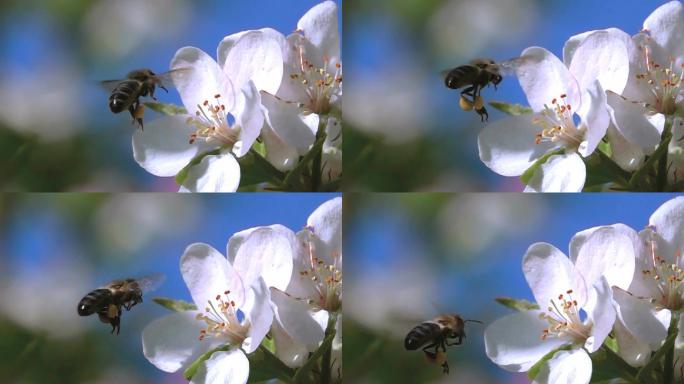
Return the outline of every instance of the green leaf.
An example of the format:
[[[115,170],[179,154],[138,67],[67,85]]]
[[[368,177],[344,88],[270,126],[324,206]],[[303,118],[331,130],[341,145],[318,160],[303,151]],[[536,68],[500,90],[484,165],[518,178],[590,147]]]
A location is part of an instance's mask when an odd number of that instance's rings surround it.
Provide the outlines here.
[[[187,110],[184,107],[173,104],[168,103],[152,102],[144,102],[145,106],[154,111],[166,115],[170,115],[187,114]]]
[[[539,169],[551,156],[563,154],[566,151],[562,148],[561,148],[548,152],[535,161],[520,177],[521,182],[528,185],[537,169]]]
[[[218,155],[221,151],[221,147],[213,150],[202,153],[194,157],[184,168],[179,171],[175,177],[176,184],[182,185],[185,181],[191,168],[192,167],[200,163],[204,157],[211,155]]]
[[[284,173],[278,170],[266,159],[259,153],[256,150],[252,149],[244,156],[238,160],[241,170],[241,175],[240,186],[244,188],[266,182],[276,187],[280,187],[285,177]]]
[[[506,307],[517,311],[521,311],[536,310],[540,309],[538,304],[522,299],[517,299],[506,297],[495,298],[495,301],[502,305]]]
[[[530,380],[534,380],[536,378],[544,364],[552,358],[556,352],[565,350],[569,350],[573,347],[570,345],[565,345],[551,351],[545,355],[536,363],[528,370],[527,375]]]
[[[292,378],[294,374],[294,370],[286,365],[280,360],[262,344],[257,350],[247,356],[249,361],[250,370],[248,383],[254,383],[274,379],[279,379],[287,383],[293,383]]]
[[[533,112],[531,108],[518,104],[511,104],[503,102],[496,101],[492,101],[488,103],[493,107],[503,112],[511,115],[518,116],[524,114],[528,114]]]
[[[179,312],[191,310],[197,310],[196,304],[180,300],[175,299],[160,297],[156,297],[151,300],[163,307],[172,311]]]
[[[617,341],[609,337],[604,341],[604,345],[597,351],[590,355],[592,362],[592,375],[591,382],[594,383],[617,378],[622,378],[629,383],[634,383],[637,369],[631,366],[615,352],[617,345]]]
[[[211,357],[212,354],[219,351],[226,351],[230,349],[230,346],[226,345],[224,346],[218,347],[203,354],[197,359],[185,370],[183,374],[186,380],[190,381],[197,371],[202,363]]]

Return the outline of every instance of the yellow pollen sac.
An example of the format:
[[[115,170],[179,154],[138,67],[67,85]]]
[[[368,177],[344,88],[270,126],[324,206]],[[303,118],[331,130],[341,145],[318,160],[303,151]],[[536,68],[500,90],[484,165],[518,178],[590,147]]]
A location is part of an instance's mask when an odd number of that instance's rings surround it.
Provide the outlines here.
[[[466,99],[465,97],[461,96],[459,104],[462,109],[462,110],[469,111],[473,109],[473,103]]]

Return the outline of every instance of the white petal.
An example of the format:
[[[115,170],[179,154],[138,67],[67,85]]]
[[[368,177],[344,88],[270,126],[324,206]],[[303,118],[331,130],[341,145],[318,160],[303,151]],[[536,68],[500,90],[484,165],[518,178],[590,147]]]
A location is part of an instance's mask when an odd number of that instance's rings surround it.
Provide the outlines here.
[[[570,241],[571,259],[574,259],[575,268],[584,276],[587,285],[592,285],[600,280],[603,275],[611,286],[617,286],[623,289],[628,289],[633,277],[635,268],[635,247],[639,246],[637,232],[624,225],[600,227],[587,236],[585,231],[579,233]],[[574,256],[573,252],[578,252]]]
[[[199,342],[198,337],[202,328],[205,324],[195,319],[196,311],[174,313],[154,320],[143,329],[142,336],[143,355],[156,367],[167,372],[174,372],[186,367],[195,360],[203,353],[218,345],[212,338]]]
[[[191,383],[196,384],[246,384],[249,376],[249,362],[246,356],[240,349],[235,348],[227,351],[219,351],[212,354],[210,358],[202,363],[193,377]]]
[[[224,72],[231,80],[236,89],[240,89],[250,80],[255,82],[257,89],[266,91],[274,94],[278,89],[283,76],[283,60],[281,44],[273,34],[258,30],[239,34],[236,40],[234,35],[228,36],[218,45],[218,56]],[[281,42],[284,46],[284,36]]]
[[[574,77],[567,68],[554,54],[543,48],[539,47],[531,47],[524,50],[522,55],[525,59],[521,63],[516,70],[516,74],[523,89],[527,97],[529,104],[535,112],[543,110],[545,105],[551,105],[552,99],[559,99],[562,94],[566,95],[566,103],[572,105],[574,110],[581,105],[579,89],[577,82]]]
[[[198,154],[211,148],[200,143],[192,144],[188,143],[190,135],[195,129],[186,123],[187,115],[176,115],[174,116],[166,116],[156,119],[145,125],[145,130],[138,130],[133,134],[132,143],[134,159],[147,171],[157,176],[164,177],[174,176]]]
[[[296,340],[276,321],[272,325],[271,331],[276,348],[276,356],[288,366],[291,367],[299,367],[305,362],[308,356],[309,352],[306,346]]]
[[[559,294],[565,294],[569,290],[573,291],[572,296],[580,308],[584,307],[586,300],[586,287],[583,279],[569,259],[559,250],[549,243],[535,243],[529,247],[523,259],[523,272],[537,302],[543,310],[550,305],[552,300],[557,301]]]
[[[681,59],[684,54],[684,46],[682,43],[684,40],[684,20],[682,16],[683,5],[678,1],[671,1],[656,9],[652,14],[648,16],[643,25],[644,29],[648,30],[651,37],[655,42],[661,46],[672,56],[679,59],[678,65],[681,63]]]
[[[623,169],[630,172],[634,171],[641,167],[644,161],[645,155],[640,145],[637,145],[627,140],[617,129],[614,124],[610,124],[607,133],[607,137],[612,149],[612,159]]]
[[[652,308],[651,304],[645,299],[640,299],[621,289],[613,289],[613,296],[616,303],[618,316],[625,328],[639,341],[648,344],[652,350],[656,350],[667,336],[667,325],[662,322],[658,315]],[[667,318],[667,323],[669,323],[669,315]],[[661,314],[670,314],[666,309],[666,313]]]
[[[336,197],[321,204],[307,219],[307,228],[313,232],[325,245],[329,253],[342,254],[342,197]]]
[[[684,197],[679,196],[666,202],[656,209],[649,219],[649,225],[654,227],[658,235],[664,239],[670,249],[667,250],[659,249],[663,256],[672,255],[684,251]]]
[[[215,95],[221,95],[221,104],[224,104],[227,110],[232,110],[235,102],[234,98],[235,92],[230,80],[223,72],[214,59],[199,49],[194,47],[183,47],[177,51],[169,66],[173,69],[186,68],[190,68],[190,70],[181,72],[174,76],[174,83],[189,114],[194,115],[198,110],[198,106],[203,104],[205,100],[214,101]]]
[[[576,79],[581,90],[591,87],[595,80],[599,81],[603,89],[621,93],[627,82],[630,70],[628,50],[624,40],[631,41],[630,37],[625,33],[616,29],[596,31],[585,38],[575,51],[569,69]]]
[[[589,84],[582,95],[583,99],[583,103],[581,109],[577,113],[586,129],[585,137],[577,150],[582,156],[587,157],[592,154],[605,135],[610,123],[610,115],[607,106],[607,96],[598,80],[594,80],[591,84]]]
[[[554,155],[548,158],[546,162],[536,169],[524,192],[580,192],[584,185],[586,178],[586,168],[580,156],[575,153],[569,153],[561,155]]]
[[[297,29],[303,31],[304,35],[311,43],[322,51],[327,57],[340,57],[339,50],[340,44],[339,40],[337,7],[334,1],[325,1],[311,8],[299,21],[297,25]]]
[[[238,308],[244,303],[245,293],[241,279],[237,272],[232,268],[223,255],[209,245],[202,243],[194,243],[187,247],[180,261],[180,269],[184,280],[198,309],[201,310],[207,306],[209,301],[214,302],[217,295],[223,295],[225,291],[230,291],[230,298],[235,301]]]
[[[485,329],[484,338],[487,356],[496,364],[509,371],[518,372],[526,371],[540,360],[543,356],[567,342],[558,338],[549,338],[541,341],[542,330],[547,327],[548,323],[538,318],[540,311],[528,311],[526,312],[518,312],[498,319],[492,323]]]
[[[618,353],[626,362],[635,367],[642,366],[648,361],[651,355],[651,349],[648,344],[639,342],[625,327],[620,321],[616,321],[614,325],[615,338],[618,344]]]
[[[247,353],[251,353],[257,349],[263,339],[269,331],[274,318],[274,313],[271,307],[270,300],[270,292],[263,279],[259,279],[252,284],[247,296],[244,307],[246,319],[248,319],[250,323],[249,331],[242,345],[243,350]]]
[[[243,284],[248,286],[261,277],[265,280],[267,286],[285,290],[289,283],[293,267],[293,254],[296,249],[296,241],[295,234],[290,230],[282,226],[275,227],[263,227],[252,231],[241,243],[235,254],[233,265],[243,279]],[[229,251],[232,245],[229,240]]]
[[[240,178],[240,168],[239,164],[232,154],[207,155],[202,159],[200,163],[191,167],[182,186],[191,192],[235,192],[239,186]]]
[[[569,68],[571,63],[575,52],[582,42],[589,36],[598,31],[592,30],[571,36],[564,45],[563,50],[563,63]]]
[[[271,298],[276,307],[276,319],[288,333],[296,340],[306,346],[309,351],[314,351],[324,337],[325,326],[322,326],[314,317],[308,304],[290,297],[285,293],[275,289],[271,289]]]
[[[660,114],[652,116],[649,113],[644,107],[636,103],[631,102],[612,92],[607,93],[608,102],[612,109],[616,127],[619,132],[631,143],[638,146],[644,150],[646,154],[651,154],[660,141],[660,137],[664,124],[664,116]]]
[[[592,361],[588,354],[582,349],[574,349],[569,351],[559,351],[555,353],[553,357],[542,366],[537,377],[535,378],[534,383],[555,384],[586,384],[590,382],[592,371]]]
[[[261,104],[261,96],[255,85],[252,81],[248,81],[246,85],[241,90],[241,92],[236,101],[236,109],[235,113],[236,123],[241,129],[239,138],[233,147],[232,151],[238,157],[242,157],[248,152],[259,135],[264,122],[264,113]]]
[[[590,353],[597,351],[601,346],[606,338],[612,330],[614,324],[616,319],[616,311],[613,305],[612,289],[605,277],[601,277],[590,289],[588,299],[586,304],[583,308],[587,314],[587,322],[592,326],[591,334],[584,343],[584,348]]]
[[[262,137],[266,151],[266,159],[277,169],[281,171],[288,171],[294,168],[299,157],[299,154],[296,148],[292,146],[282,139],[271,127],[269,122],[262,127]],[[262,100],[264,98],[262,94]]]
[[[269,94],[262,95],[262,102],[268,111],[268,124],[288,145],[292,146],[298,150],[300,154],[306,153],[315,140],[315,134],[317,130],[318,120],[313,123],[307,120],[303,120],[301,115],[302,111],[296,104],[288,103]]]
[[[537,159],[557,145],[546,142],[535,144],[535,138],[541,128],[532,124],[533,116],[524,115],[506,118],[487,125],[482,131],[478,137],[479,156],[484,164],[498,174],[505,176],[519,176],[534,163]]]

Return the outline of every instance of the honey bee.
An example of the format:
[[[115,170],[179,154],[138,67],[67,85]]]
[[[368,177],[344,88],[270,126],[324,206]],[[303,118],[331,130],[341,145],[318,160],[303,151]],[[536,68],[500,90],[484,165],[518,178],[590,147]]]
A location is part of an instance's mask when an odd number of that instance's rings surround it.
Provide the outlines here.
[[[142,295],[155,289],[164,281],[165,277],[160,274],[156,274],[137,279],[128,278],[126,279],[115,280],[102,287],[95,289],[82,298],[79,302],[77,307],[77,311],[80,316],[87,316],[97,313],[100,321],[106,324],[111,324],[112,328],[111,334],[115,331],[119,335],[122,311],[122,307],[128,311],[134,306],[143,302]]]
[[[460,345],[466,336],[464,328],[466,322],[472,322],[483,323],[477,320],[465,320],[455,313],[450,315],[440,315],[431,320],[423,322],[410,330],[405,339],[404,344],[406,350],[415,350],[422,347],[428,361],[437,363],[441,365],[445,374],[449,374],[449,367],[446,358],[446,346]],[[454,343],[449,343],[449,339],[456,339]],[[434,350],[429,350],[434,347]]]
[[[109,109],[116,114],[128,109],[134,123],[137,122],[142,130],[143,128],[144,105],[140,101],[140,97],[148,96],[157,101],[154,95],[156,86],[168,92],[168,89],[164,86],[172,84],[172,79],[180,74],[190,69],[187,68],[179,68],[157,75],[149,69],[139,69],[129,72],[124,79],[103,81],[102,84],[105,88],[111,91],[109,98]]]
[[[509,75],[515,73],[515,68],[519,65],[523,58],[517,58],[498,63],[490,59],[478,59],[474,60],[469,64],[459,66],[445,72],[445,84],[448,88],[455,89],[465,88],[461,91],[460,106],[463,110],[470,110],[474,109],[478,114],[483,122],[488,119],[488,113],[484,105],[483,99],[480,95],[481,90],[491,84],[496,88],[499,83],[503,80],[503,75]]]

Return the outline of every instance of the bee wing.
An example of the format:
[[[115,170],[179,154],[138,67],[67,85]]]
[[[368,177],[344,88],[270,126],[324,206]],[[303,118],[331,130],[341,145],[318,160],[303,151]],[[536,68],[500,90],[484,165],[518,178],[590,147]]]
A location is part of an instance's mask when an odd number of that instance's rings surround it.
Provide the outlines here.
[[[165,281],[165,275],[161,274],[152,274],[135,280],[143,293],[147,293],[156,289]]]
[[[101,81],[100,84],[108,93],[111,93],[117,85],[123,81],[123,79],[118,79],[120,80],[109,80]]]
[[[496,65],[498,68],[501,75],[514,76],[516,75],[516,71],[521,67],[521,65],[529,63],[531,58],[528,56],[522,56],[514,58],[508,60],[497,63]]]
[[[165,87],[175,86],[173,81],[181,79],[188,75],[194,69],[190,67],[182,67],[184,68],[179,68],[168,71],[160,74],[156,76],[161,84]]]

